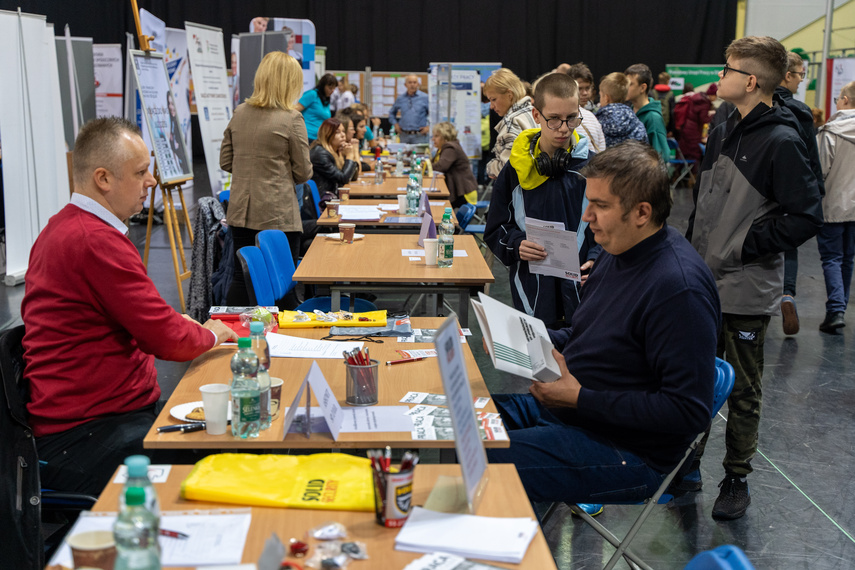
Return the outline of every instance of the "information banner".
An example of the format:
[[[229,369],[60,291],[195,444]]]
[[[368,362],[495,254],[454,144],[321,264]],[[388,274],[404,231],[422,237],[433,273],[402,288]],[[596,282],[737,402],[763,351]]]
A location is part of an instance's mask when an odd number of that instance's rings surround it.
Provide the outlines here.
[[[95,77],[96,117],[100,118],[115,116],[120,118],[123,114],[123,88],[122,83],[123,71],[121,49],[121,44],[93,44],[94,73]]]
[[[188,45],[185,30],[166,27],[166,51],[164,55],[164,59],[170,81],[170,88],[175,97],[176,109],[186,146],[187,156],[191,158],[192,164],[192,142],[191,115],[195,110],[192,75],[188,58]]]
[[[131,54],[138,91],[141,99],[142,110],[149,132],[162,184],[192,179],[192,166],[189,162],[176,110],[174,94],[170,90],[169,80],[162,53],[147,53],[132,49]]]
[[[718,82],[719,78],[718,73],[723,68],[723,61],[721,64],[705,65],[675,64],[666,64],[666,72],[672,77],[672,90],[676,85],[680,85],[680,91],[684,87],[686,83],[691,84],[694,90],[698,92],[705,91],[709,84]],[[678,81],[674,82],[675,79],[682,79],[682,83]],[[680,95],[679,91],[676,95]]]
[[[232,104],[227,75],[222,29],[186,22],[185,27],[191,69],[193,75],[199,123],[203,146],[212,192],[216,197],[225,187],[229,174],[219,168],[219,156],[224,132],[231,118]]]
[[[826,106],[827,111],[826,119],[832,115],[837,111],[837,106],[833,99],[838,97],[843,86],[852,81],[855,81],[855,58],[829,58],[827,61],[827,75]]]

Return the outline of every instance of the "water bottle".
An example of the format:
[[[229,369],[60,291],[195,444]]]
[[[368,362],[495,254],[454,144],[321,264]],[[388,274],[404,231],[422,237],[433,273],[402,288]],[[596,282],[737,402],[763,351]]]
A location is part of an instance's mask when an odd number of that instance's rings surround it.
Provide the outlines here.
[[[421,191],[420,186],[418,185],[416,173],[411,173],[408,181],[406,194],[407,196],[407,215],[417,215]]]
[[[422,161],[421,157],[415,159],[415,172],[417,179],[417,184],[420,190],[421,190],[423,183],[423,176]]]
[[[390,139],[392,142],[396,142],[396,140],[397,134],[395,125],[391,125],[390,130]]]
[[[375,160],[375,185],[379,185],[383,183],[384,179],[383,168],[381,160],[378,155]]]
[[[114,570],[161,570],[160,551],[158,542],[159,530],[159,518],[145,508],[144,503],[146,496],[144,489],[139,487],[129,487],[125,493],[125,504],[113,526],[113,532],[117,552],[117,556],[114,566]]]
[[[258,358],[252,349],[252,342],[250,338],[240,338],[238,342],[239,351],[231,358],[231,368],[233,375],[231,386],[232,412],[232,435],[243,438],[254,438],[259,436],[260,416],[260,392],[257,380]]]
[[[404,175],[403,152],[399,149],[396,155],[396,159],[395,176],[399,177]]]
[[[438,247],[437,262],[438,267],[452,267],[453,260],[454,226],[451,217],[452,213],[451,208],[446,207],[437,236],[438,240],[437,247]]]
[[[384,133],[382,127],[378,127],[377,132],[377,145],[381,147],[385,147],[385,141],[383,141]]]
[[[144,493],[144,506],[153,514],[157,517],[160,516],[158,496],[148,476],[148,467],[150,463],[149,457],[142,455],[134,455],[126,458],[125,462],[128,477],[123,490],[120,494],[119,501],[119,510],[122,511],[126,505],[126,493],[128,489],[135,487],[143,489]]]
[[[260,429],[264,430],[269,428],[271,424],[270,401],[270,383],[269,368],[270,362],[269,349],[264,332],[264,325],[260,322],[252,322],[250,328],[252,344],[252,348],[258,358],[259,364],[257,378],[260,394]]]

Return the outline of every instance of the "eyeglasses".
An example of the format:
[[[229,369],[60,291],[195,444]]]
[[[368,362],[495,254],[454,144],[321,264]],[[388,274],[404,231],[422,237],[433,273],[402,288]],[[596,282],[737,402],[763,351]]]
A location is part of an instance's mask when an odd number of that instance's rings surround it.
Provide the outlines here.
[[[839,105],[845,98],[849,98],[848,97],[843,95],[838,97],[833,98],[834,104],[839,106]]]
[[[572,130],[579,126],[582,122],[581,114],[574,117],[570,117],[565,120],[558,118],[545,118],[547,127],[552,130],[559,130],[562,125],[566,123],[569,129]],[[536,110],[543,116],[543,112],[539,109]]]
[[[749,76],[755,75],[732,67],[726,62],[721,72],[722,74],[722,79],[726,76],[729,71],[734,71],[741,74]]]
[[[801,79],[805,79],[806,75],[806,71],[803,71],[799,72],[789,72],[798,75]]]

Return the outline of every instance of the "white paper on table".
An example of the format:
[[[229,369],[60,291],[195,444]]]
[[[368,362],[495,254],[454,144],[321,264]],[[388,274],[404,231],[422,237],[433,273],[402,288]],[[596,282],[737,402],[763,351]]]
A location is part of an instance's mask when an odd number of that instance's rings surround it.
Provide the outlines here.
[[[406,350],[398,349],[397,351],[401,356],[403,358],[426,358],[437,357],[437,353],[436,349],[418,349]]]
[[[466,557],[513,563],[519,563],[524,557],[530,543],[537,532],[538,526],[537,522],[530,518],[506,518],[432,512],[420,507],[414,507],[405,523],[395,540],[395,550],[430,553],[440,551]]]
[[[218,564],[240,564],[245,543],[251,520],[251,512],[249,508],[229,509],[228,513],[213,511],[199,511],[192,514],[186,514],[165,511],[161,513],[160,528],[185,533],[190,538],[182,539],[160,536],[161,562],[163,566],[196,566]],[[116,513],[95,513],[83,512],[67,536],[91,530],[111,530],[117,517]],[[51,561],[51,564],[60,564],[68,568],[73,567],[70,547],[64,542]]]
[[[548,255],[543,261],[529,261],[529,268],[531,273],[545,275],[577,281],[581,281],[581,277],[578,250],[577,233],[572,231],[565,231],[563,223],[546,221],[525,217],[526,239],[544,247]]]
[[[417,256],[425,256],[425,249],[402,249],[402,256],[408,256],[412,257]]]
[[[147,473],[149,480],[153,483],[163,483],[167,481],[172,465],[166,465],[149,465]],[[128,476],[126,465],[121,465],[118,470],[113,480],[113,483],[118,484],[126,484]]]
[[[271,357],[300,358],[343,358],[342,352],[363,348],[364,342],[344,342],[326,341],[294,337],[277,333],[268,333],[266,337]]]
[[[398,209],[398,203],[390,204],[382,203],[384,204],[378,204],[377,207],[378,208],[385,211],[397,211]]]
[[[411,261],[421,261],[421,259],[423,258],[419,257],[410,256],[409,259]]]
[[[365,407],[341,407],[341,413],[342,419],[340,433],[406,432],[410,432],[413,428],[412,420],[406,416],[407,406],[367,406]],[[325,421],[320,407],[312,406],[311,410],[312,424],[312,433],[325,433],[329,431]],[[296,420],[289,431],[293,433],[302,433],[302,424],[305,420],[304,406],[296,406]]]
[[[442,206],[446,203],[445,202],[440,200],[441,201],[429,201],[429,204],[432,206]]]
[[[423,556],[407,565],[403,570],[459,570],[463,569],[468,570],[496,570],[498,567],[491,565],[478,563],[455,555],[444,553],[431,553]]]
[[[341,218],[346,220],[367,221],[379,221],[382,212],[374,206],[340,205],[339,208],[339,214]]]
[[[453,257],[468,257],[468,254],[466,250],[453,250]]]

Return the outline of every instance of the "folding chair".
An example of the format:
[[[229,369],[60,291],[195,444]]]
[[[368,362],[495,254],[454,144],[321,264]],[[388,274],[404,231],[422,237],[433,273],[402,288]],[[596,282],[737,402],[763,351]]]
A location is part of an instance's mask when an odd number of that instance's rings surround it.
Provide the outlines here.
[[[705,432],[701,432],[692,442],[686,451],[683,457],[667,476],[654,494],[644,502],[644,506],[640,514],[623,539],[619,539],[604,526],[581,509],[575,509],[577,515],[596,530],[601,536],[617,549],[603,570],[611,570],[621,558],[625,557],[633,568],[633,564],[645,570],[653,570],[650,566],[642,561],[639,557],[629,550],[629,546],[657,503],[665,504],[671,500],[673,496],[665,495],[665,491],[680,471],[687,459],[693,455]],[[711,417],[711,421],[726,401],[730,394],[735,380],[734,372],[730,364],[716,357],[715,363],[716,375],[714,386],[714,398]],[[548,509],[541,522],[543,527],[555,511],[559,503],[553,503]],[[616,502],[611,504],[640,504],[638,503]]]
[[[676,140],[672,138],[667,138],[669,149],[675,152],[675,158],[669,158],[667,163],[673,170],[671,188],[672,191],[677,188],[679,184],[683,179],[688,177],[689,186],[694,186],[694,178],[692,170],[696,161],[686,159],[680,149]]]

